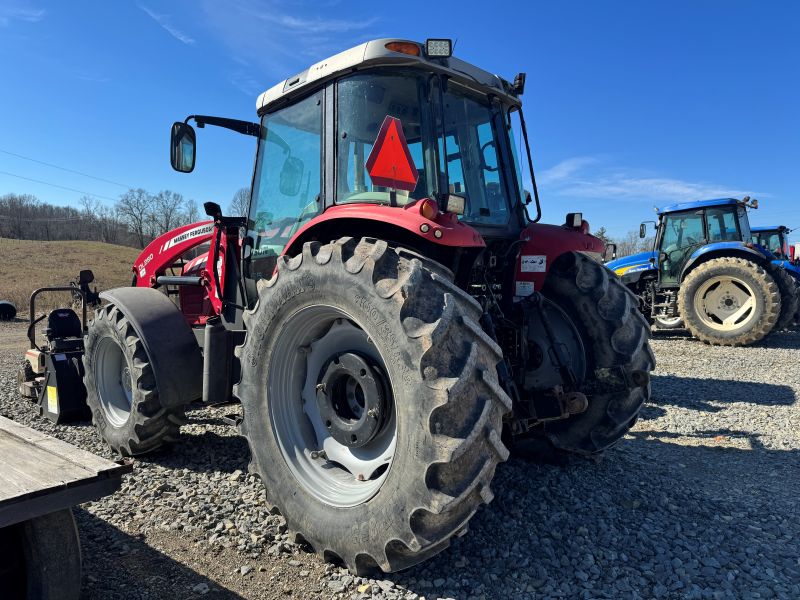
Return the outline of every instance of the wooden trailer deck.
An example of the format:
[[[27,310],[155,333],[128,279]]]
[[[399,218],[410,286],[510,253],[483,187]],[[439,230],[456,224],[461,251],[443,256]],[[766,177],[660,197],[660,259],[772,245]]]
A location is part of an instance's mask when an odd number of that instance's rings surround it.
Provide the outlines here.
[[[133,470],[130,462],[119,464],[96,456],[62,441],[0,416],[0,528],[109,495],[120,488],[122,475]]]

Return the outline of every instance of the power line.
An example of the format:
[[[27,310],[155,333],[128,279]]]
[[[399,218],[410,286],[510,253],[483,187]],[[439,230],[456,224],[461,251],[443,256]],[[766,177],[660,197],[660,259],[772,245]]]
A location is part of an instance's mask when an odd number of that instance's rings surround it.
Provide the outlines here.
[[[2,153],[33,162],[57,169],[79,175],[99,181],[119,186],[128,189],[132,189],[133,187],[111,180],[95,176],[79,171],[59,166],[54,164],[29,157],[2,149],[0,149]]]
[[[49,186],[83,194],[94,197],[109,200],[114,202],[118,199],[85,191],[40,180],[31,178],[0,170],[0,174],[9,176]]]

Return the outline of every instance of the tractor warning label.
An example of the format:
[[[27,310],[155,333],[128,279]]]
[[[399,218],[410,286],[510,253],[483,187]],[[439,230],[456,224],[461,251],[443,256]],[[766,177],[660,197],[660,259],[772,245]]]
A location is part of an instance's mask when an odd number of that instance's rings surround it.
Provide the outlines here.
[[[521,272],[546,272],[547,257],[544,255],[521,255]]]
[[[520,297],[524,297],[532,295],[534,291],[534,283],[529,281],[516,281],[515,291],[515,295]]]

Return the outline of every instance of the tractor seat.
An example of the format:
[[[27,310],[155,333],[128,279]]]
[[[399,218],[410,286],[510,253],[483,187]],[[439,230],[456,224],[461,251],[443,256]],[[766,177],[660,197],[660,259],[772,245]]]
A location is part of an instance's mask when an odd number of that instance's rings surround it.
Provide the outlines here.
[[[48,316],[47,327],[45,330],[45,336],[50,343],[59,340],[65,340],[69,338],[80,338],[82,341],[83,331],[80,319],[72,309],[65,308],[52,311]]]

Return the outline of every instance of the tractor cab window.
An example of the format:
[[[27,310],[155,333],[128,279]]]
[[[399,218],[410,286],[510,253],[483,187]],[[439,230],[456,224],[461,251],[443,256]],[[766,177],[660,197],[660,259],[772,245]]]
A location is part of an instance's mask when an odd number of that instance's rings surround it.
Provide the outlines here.
[[[708,228],[707,238],[709,242],[732,241],[741,241],[742,237],[737,225],[736,207],[730,207],[708,208],[706,212],[706,216]]]
[[[427,85],[425,79],[414,74],[397,74],[366,73],[345,78],[337,83],[337,116],[338,128],[337,143],[336,202],[341,203],[368,202],[390,204],[390,188],[374,184],[365,165],[387,115],[399,119],[418,178],[417,186],[413,191],[397,190],[394,197],[397,204],[404,205],[415,199],[435,196],[435,169],[431,168],[435,163],[430,148],[426,157],[424,148],[429,145],[426,130],[428,126],[427,95]]]
[[[659,265],[662,283],[676,283],[683,267],[694,249],[705,243],[704,228],[702,211],[689,211],[668,214],[662,217],[663,221],[660,248]]]
[[[466,209],[462,219],[469,222],[491,225],[504,225],[508,222],[510,214],[508,190],[504,177],[506,172],[501,166],[499,146],[498,124],[502,123],[500,112],[483,99],[473,95],[451,83],[445,93],[440,117],[444,120],[445,138],[439,140],[440,161],[447,161],[446,170],[449,176],[449,192],[466,196]],[[441,123],[437,123],[437,132],[442,130]],[[445,165],[441,164],[440,168],[444,173]]]
[[[752,242],[768,250],[772,253],[781,258],[786,256],[785,250],[785,246],[780,233],[776,231],[772,232],[759,232],[752,235]]]
[[[279,256],[290,239],[304,223],[320,212],[322,111],[322,93],[317,93],[295,104],[264,116],[257,157],[252,200],[249,218],[255,227],[248,233],[254,240],[249,273],[255,279],[272,277]]]

